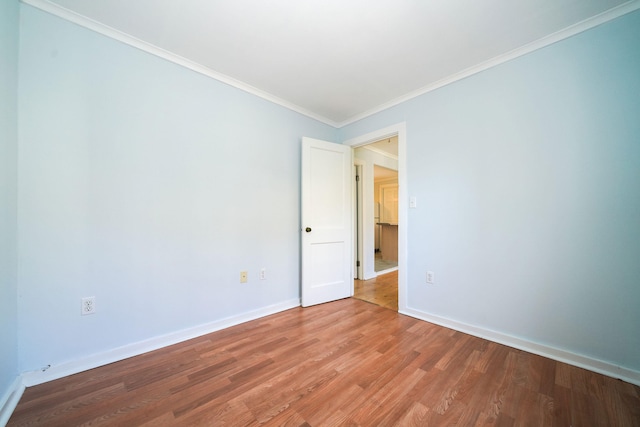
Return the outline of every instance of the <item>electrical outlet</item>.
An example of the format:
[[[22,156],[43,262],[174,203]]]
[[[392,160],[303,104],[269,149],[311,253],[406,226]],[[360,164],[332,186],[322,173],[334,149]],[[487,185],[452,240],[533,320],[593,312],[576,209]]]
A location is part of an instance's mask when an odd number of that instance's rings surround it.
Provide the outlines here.
[[[434,284],[434,272],[430,271],[427,271],[426,276],[426,282],[429,284]]]
[[[260,271],[260,280],[265,280],[266,278],[266,269],[264,268],[263,267]]]
[[[86,297],[81,299],[81,314],[84,315],[94,314],[96,311],[96,306],[95,297]]]
[[[246,271],[241,271],[240,274],[240,283],[247,283],[248,279],[248,272]]]

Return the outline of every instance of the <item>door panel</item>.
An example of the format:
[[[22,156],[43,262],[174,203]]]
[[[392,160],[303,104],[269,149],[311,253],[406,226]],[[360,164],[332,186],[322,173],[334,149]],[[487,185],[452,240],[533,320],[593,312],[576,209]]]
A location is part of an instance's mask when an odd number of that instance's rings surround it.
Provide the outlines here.
[[[351,215],[352,197],[351,171],[352,161],[350,147],[309,138],[303,138],[302,157],[302,287],[302,306],[308,306],[335,300],[351,296],[353,287],[351,266],[352,256],[352,219]]]

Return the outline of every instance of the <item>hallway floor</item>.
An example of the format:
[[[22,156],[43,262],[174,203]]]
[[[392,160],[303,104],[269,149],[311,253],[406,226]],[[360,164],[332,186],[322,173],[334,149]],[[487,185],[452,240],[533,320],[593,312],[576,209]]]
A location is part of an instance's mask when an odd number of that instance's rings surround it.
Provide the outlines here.
[[[398,266],[398,265],[397,261],[387,260],[382,259],[382,255],[379,252],[375,254],[375,263],[374,270],[377,272],[390,269]]]
[[[354,280],[354,298],[369,302],[377,305],[397,311],[398,309],[398,270],[381,275],[373,279],[367,280]]]

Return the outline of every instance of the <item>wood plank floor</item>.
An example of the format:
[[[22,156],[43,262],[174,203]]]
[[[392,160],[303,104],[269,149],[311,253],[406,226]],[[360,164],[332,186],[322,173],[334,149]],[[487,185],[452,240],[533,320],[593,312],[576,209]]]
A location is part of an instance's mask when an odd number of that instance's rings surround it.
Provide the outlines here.
[[[398,271],[396,271],[381,275],[369,280],[354,280],[354,298],[369,302],[397,311],[398,309]]]
[[[405,316],[391,310],[354,299],[346,299],[305,309],[297,308],[210,334],[156,351],[27,389],[9,422],[9,426],[37,425],[56,426],[96,425],[139,426],[259,426],[442,426],[640,426],[640,387]]]

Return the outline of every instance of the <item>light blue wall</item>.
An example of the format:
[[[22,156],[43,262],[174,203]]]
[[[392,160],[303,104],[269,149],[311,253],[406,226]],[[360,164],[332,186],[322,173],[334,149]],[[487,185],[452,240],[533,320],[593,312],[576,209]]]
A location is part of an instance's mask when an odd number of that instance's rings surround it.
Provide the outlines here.
[[[17,0],[0,1],[0,204],[0,400],[18,375],[17,308],[16,254],[17,216],[16,206],[17,174],[16,170],[17,130],[18,40],[19,8]]]
[[[15,280],[10,267],[1,275],[2,347],[0,386],[10,382],[15,373],[75,359],[299,297],[299,176],[300,136],[341,141],[406,120],[408,193],[418,198],[418,209],[408,210],[408,299],[410,308],[640,370],[640,262],[640,49],[640,13],[635,13],[415,99],[347,127],[340,131],[22,4],[18,159],[18,257],[19,367],[15,367]],[[2,107],[8,109],[0,147],[8,153],[2,190],[3,250],[15,259],[16,151],[15,69],[1,73]],[[16,2],[4,3],[2,11],[2,58],[16,58]],[[79,304],[82,296],[97,296],[98,314],[81,317]],[[436,272],[436,286],[424,285],[425,270]],[[239,270],[250,270],[249,284],[239,285]],[[259,268],[267,267],[268,281],[255,281]]]
[[[427,94],[341,129],[341,141],[406,120],[408,194],[418,198],[418,208],[408,211],[408,305],[416,310],[510,335],[640,371],[640,133],[640,11],[614,21]],[[425,285],[425,271],[435,271],[436,285]]]
[[[19,303],[20,369],[24,371],[76,359],[153,337],[299,298],[299,244],[300,142],[303,135],[335,142],[338,132],[331,127],[22,4],[19,116]],[[80,298],[95,295],[97,314],[80,317]],[[249,270],[249,284],[239,284],[239,271]],[[261,267],[267,268],[267,281],[256,280]]]

